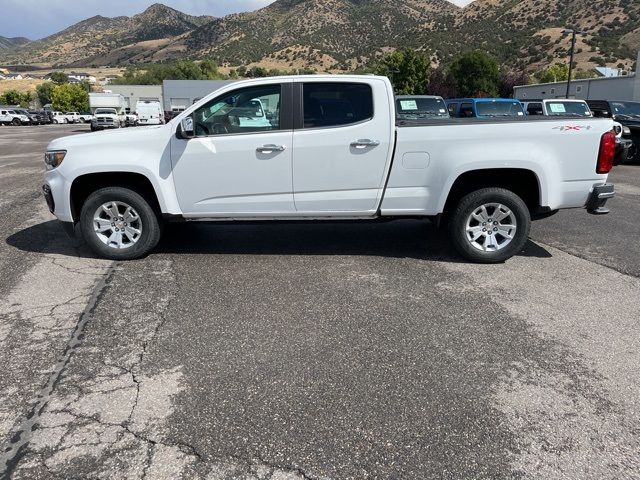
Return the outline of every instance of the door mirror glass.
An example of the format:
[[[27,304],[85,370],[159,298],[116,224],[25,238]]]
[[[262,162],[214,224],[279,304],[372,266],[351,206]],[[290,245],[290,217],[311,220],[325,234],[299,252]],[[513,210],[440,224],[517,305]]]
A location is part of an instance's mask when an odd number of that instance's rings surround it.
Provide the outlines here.
[[[186,139],[195,137],[193,118],[192,116],[187,116],[181,120],[179,132],[179,138]]]

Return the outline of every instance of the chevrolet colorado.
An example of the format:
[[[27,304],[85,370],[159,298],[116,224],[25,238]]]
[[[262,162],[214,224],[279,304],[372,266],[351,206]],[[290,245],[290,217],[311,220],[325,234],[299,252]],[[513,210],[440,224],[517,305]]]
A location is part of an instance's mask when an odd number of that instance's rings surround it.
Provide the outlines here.
[[[605,202],[614,195],[613,186],[606,182],[614,157],[615,137],[610,119],[539,117],[468,119],[423,118],[396,123],[395,99],[390,81],[385,77],[316,75],[246,80],[227,85],[197,102],[165,125],[85,134],[53,140],[47,148],[44,194],[51,211],[71,232],[79,230],[87,243],[102,257],[125,260],[143,257],[158,244],[163,221],[344,220],[418,217],[430,218],[447,225],[452,244],[463,257],[471,261],[489,263],[502,262],[520,251],[527,240],[531,221],[564,208],[584,208],[591,213],[606,213]]]

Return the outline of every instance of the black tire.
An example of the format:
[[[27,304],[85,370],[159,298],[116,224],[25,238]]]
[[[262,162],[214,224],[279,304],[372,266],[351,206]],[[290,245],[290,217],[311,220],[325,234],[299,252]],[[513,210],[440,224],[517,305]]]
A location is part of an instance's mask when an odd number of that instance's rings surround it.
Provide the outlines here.
[[[531,219],[529,209],[521,198],[511,191],[500,188],[485,188],[473,192],[462,198],[454,208],[449,220],[449,237],[458,253],[467,260],[478,263],[500,263],[505,261],[521,251],[527,241],[531,225]],[[517,223],[517,228],[512,240],[501,249],[490,251],[481,250],[473,246],[471,240],[466,236],[467,222],[472,213],[482,206],[490,203],[499,203],[510,209]],[[501,237],[503,241],[507,239]]]
[[[92,125],[91,125],[90,129],[92,132],[97,131],[97,128]]]
[[[11,123],[12,123],[12,125],[16,126],[20,126],[22,124],[20,120],[18,118],[14,118]]]
[[[96,191],[89,196],[83,205],[80,217],[80,230],[84,239],[94,252],[103,258],[114,260],[132,260],[144,257],[150,253],[158,244],[161,234],[161,221],[159,213],[155,211],[148,200],[138,193],[130,189],[122,187],[107,187]],[[136,243],[125,249],[119,249],[108,246],[100,240],[94,230],[93,217],[97,209],[102,205],[112,201],[122,202],[134,208],[139,215],[142,226],[140,236]]]

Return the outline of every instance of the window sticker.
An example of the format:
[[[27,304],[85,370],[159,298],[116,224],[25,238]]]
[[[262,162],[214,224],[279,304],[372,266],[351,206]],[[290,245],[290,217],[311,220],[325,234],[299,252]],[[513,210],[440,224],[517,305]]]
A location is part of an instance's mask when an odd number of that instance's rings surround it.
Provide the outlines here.
[[[552,113],[566,113],[565,105],[561,103],[550,103],[549,106]]]
[[[401,100],[400,103],[403,111],[404,110],[418,110],[417,102],[414,100]]]

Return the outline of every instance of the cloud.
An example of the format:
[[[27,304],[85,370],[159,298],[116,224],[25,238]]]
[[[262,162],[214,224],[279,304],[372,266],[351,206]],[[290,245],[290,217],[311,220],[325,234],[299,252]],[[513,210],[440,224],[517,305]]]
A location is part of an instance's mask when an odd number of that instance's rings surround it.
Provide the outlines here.
[[[269,5],[274,0],[118,0],[2,0],[0,20],[0,35],[7,37],[25,36],[34,40],[48,36],[84,19],[97,15],[112,17],[124,15],[130,16],[139,13],[151,5],[158,2],[189,14],[221,16],[237,12],[254,10]]]

